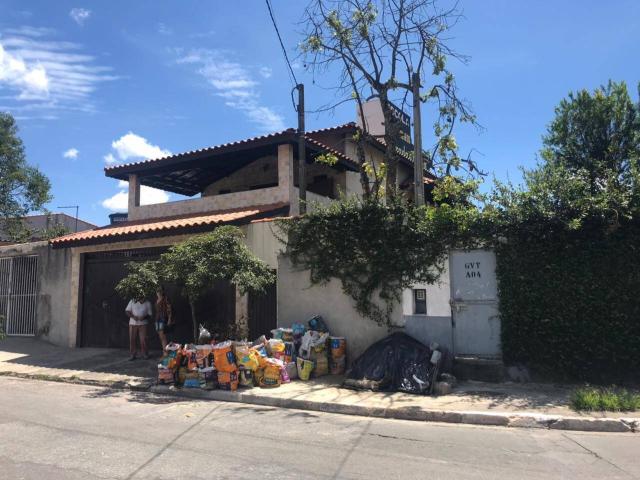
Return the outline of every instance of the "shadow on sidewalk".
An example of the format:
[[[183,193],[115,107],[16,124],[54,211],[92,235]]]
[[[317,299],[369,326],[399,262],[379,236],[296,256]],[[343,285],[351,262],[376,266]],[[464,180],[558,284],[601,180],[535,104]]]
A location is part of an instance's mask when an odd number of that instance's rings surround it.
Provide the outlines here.
[[[145,360],[140,358],[134,361],[129,361],[129,352],[123,349],[87,348],[67,348],[54,345],[32,337],[8,337],[0,342],[0,363],[7,365],[18,365],[31,367],[35,370],[43,369],[42,373],[46,375],[46,369],[60,369],[74,371],[83,371],[146,378],[155,378],[158,358],[160,357],[160,352],[151,352],[152,358]]]

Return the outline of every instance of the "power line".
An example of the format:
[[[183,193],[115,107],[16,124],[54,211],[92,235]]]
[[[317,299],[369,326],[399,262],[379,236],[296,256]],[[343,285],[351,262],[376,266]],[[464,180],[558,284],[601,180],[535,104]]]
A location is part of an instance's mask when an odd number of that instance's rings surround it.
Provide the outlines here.
[[[299,84],[296,77],[290,62],[284,45],[278,28],[275,20],[270,0],[265,0],[269,13],[271,20],[278,38],[279,42],[291,76],[293,79],[296,86]]]

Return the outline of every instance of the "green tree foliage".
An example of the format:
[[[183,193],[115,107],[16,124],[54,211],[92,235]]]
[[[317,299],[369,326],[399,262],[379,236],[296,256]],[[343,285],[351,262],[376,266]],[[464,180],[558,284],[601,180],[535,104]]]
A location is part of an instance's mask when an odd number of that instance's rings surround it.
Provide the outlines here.
[[[387,202],[348,200],[322,207],[318,206],[314,212],[301,217],[279,221],[292,263],[309,270],[312,284],[323,284],[335,278],[340,281],[344,293],[352,297],[359,313],[381,325],[390,326],[393,309],[401,300],[402,291],[416,283],[435,283],[444,269],[448,248],[474,244],[476,230],[482,222],[480,213],[474,205],[460,201],[461,196],[467,199],[475,190],[468,185],[450,179],[437,186],[435,193],[439,204],[417,208],[398,199]]]
[[[389,103],[397,98],[404,106],[413,89],[411,74],[418,71],[422,80],[422,101],[433,103],[435,112],[433,132],[434,144],[427,154],[427,170],[441,171],[445,175],[452,174],[454,170],[464,169],[471,173],[478,171],[472,159],[459,157],[453,128],[460,122],[475,123],[475,118],[466,104],[459,96],[455,78],[449,66],[452,59],[466,63],[467,58],[454,51],[449,42],[451,28],[461,19],[461,13],[454,7],[442,6],[435,0],[311,0],[306,10],[303,21],[306,28],[300,49],[305,58],[307,67],[317,76],[324,76],[328,70],[336,69],[339,80],[335,87],[340,97],[337,104],[354,100],[359,113],[363,116],[363,102],[373,93],[380,98],[385,126],[385,142],[386,188],[374,170],[378,167],[364,157],[363,143],[372,139],[365,125],[363,131],[354,138],[358,146],[358,159],[361,166],[361,180],[365,196],[376,198],[383,187],[387,195],[394,196],[396,189],[396,175],[401,135],[401,123]]]
[[[243,233],[239,228],[232,226],[222,226],[209,233],[192,237],[170,248],[168,252],[162,255],[160,261],[162,276],[167,280],[183,286],[185,295],[190,303],[195,339],[198,334],[197,329],[198,325],[195,306],[197,301],[208,292],[218,280],[227,280],[234,284],[242,293],[251,292],[261,292],[275,281],[275,275],[270,268],[250,251],[243,241]]]
[[[24,235],[24,227],[20,218],[32,211],[39,210],[51,199],[49,181],[38,169],[27,164],[23,144],[18,135],[17,126],[11,114],[0,112],[0,226],[12,237],[19,239]]]
[[[578,229],[586,222],[595,222],[614,228],[622,221],[638,215],[640,203],[640,106],[632,100],[624,83],[609,82],[607,86],[600,87],[592,93],[584,90],[571,94],[558,105],[555,118],[550,124],[544,137],[540,164],[534,169],[524,171],[524,188],[515,188],[511,185],[498,184],[493,197],[493,207],[503,214],[499,217],[504,224],[518,226],[524,223],[541,225],[548,222],[572,229]]]
[[[37,232],[38,237],[44,240],[48,240],[69,234],[71,231],[69,228],[62,224],[58,224],[51,225],[51,227],[41,230]]]
[[[556,115],[544,137],[540,164],[533,170],[525,171],[523,188],[499,183],[485,212],[495,236],[504,240],[496,244],[503,351],[506,361],[527,363],[540,371],[568,377],[608,382],[624,380],[625,375],[640,368],[640,357],[636,354],[640,348],[640,303],[636,292],[639,284],[640,256],[637,246],[640,230],[638,203],[640,146],[640,106],[632,101],[624,83],[611,83],[592,92],[582,91],[570,95],[557,106]]]
[[[123,298],[127,300],[134,299],[148,299],[152,298],[160,285],[161,281],[160,279],[161,275],[158,261],[147,261],[145,262],[129,262],[127,265],[128,275],[119,282],[116,286],[116,292]]]

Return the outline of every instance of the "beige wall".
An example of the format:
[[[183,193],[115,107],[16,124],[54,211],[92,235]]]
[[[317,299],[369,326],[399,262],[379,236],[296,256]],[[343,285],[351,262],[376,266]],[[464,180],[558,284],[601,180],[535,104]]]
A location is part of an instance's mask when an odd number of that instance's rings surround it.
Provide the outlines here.
[[[277,270],[278,266],[277,256],[285,246],[278,240],[278,228],[276,222],[268,221],[259,221],[241,227],[246,237],[246,241],[247,245],[254,254],[272,268]]]
[[[263,157],[249,164],[228,176],[208,186],[203,193],[203,196],[219,195],[221,190],[229,190],[232,192],[245,191],[249,190],[252,186],[278,183],[278,161],[276,155],[272,155]]]
[[[363,317],[356,311],[353,300],[343,292],[339,280],[333,279],[325,285],[312,285],[309,276],[309,271],[295,268],[286,256],[279,256],[278,261],[278,283],[277,287],[278,305],[278,327],[289,327],[295,322],[306,324],[307,320],[315,315],[321,315],[327,324],[333,336],[345,336],[347,343],[347,359],[349,363],[355,359],[374,342],[383,338],[390,333],[387,327],[379,326],[371,320]],[[399,303],[392,317],[399,323],[402,319],[402,311]]]
[[[269,188],[237,192],[158,204],[134,206],[130,203],[128,214],[130,220],[147,220],[158,218],[203,213],[281,203],[290,203],[293,214],[297,213],[297,198],[292,197],[293,179],[293,147],[288,144],[278,146],[277,167],[277,176],[278,186]]]
[[[71,273],[70,269],[71,263],[71,252],[67,250],[54,250],[45,241],[0,247],[0,258],[33,255],[38,257],[38,268],[37,272],[38,288],[38,294],[36,312],[36,336],[54,344],[67,346],[70,333],[67,318],[67,313],[70,307],[71,294],[70,287]]]
[[[217,211],[289,202],[288,190],[279,186],[270,188],[225,194],[158,204],[145,205],[133,208],[129,213],[129,220],[149,220],[158,218],[202,213],[204,214]]]

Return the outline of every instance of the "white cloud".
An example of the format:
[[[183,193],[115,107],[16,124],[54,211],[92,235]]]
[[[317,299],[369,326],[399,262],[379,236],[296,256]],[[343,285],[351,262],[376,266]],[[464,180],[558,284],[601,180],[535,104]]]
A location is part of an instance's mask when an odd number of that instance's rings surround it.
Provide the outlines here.
[[[107,163],[109,165],[114,164],[118,161],[117,160],[112,153],[108,153],[103,157],[106,164]]]
[[[70,17],[80,26],[83,26],[86,21],[88,20],[91,15],[91,11],[83,8],[72,8],[69,13]]]
[[[129,159],[151,159],[164,157],[170,155],[171,152],[163,149],[156,145],[151,144],[147,139],[132,132],[128,132],[117,140],[113,141],[111,146],[116,152],[120,160],[125,161]],[[109,163],[113,163],[113,155],[109,154],[104,159]]]
[[[94,57],[81,52],[81,46],[76,43],[49,39],[56,33],[49,29],[23,26],[5,30],[0,38],[0,92],[4,91],[13,93],[2,97],[6,104],[0,106],[0,110],[6,110],[24,118],[56,118],[59,112],[68,110],[90,112],[96,109],[91,99],[99,83],[118,79],[110,73],[112,68],[96,65]]]
[[[272,73],[272,69],[269,67],[261,67],[259,71],[260,75],[264,78],[267,79],[271,77],[273,72]]]
[[[173,30],[165,24],[163,23],[158,23],[157,26],[157,31],[162,35],[171,35],[173,34]]]
[[[129,132],[111,143],[111,145],[120,160],[139,159],[148,159],[166,156],[171,154],[170,152],[150,143],[147,139],[132,132]],[[119,191],[112,196],[102,201],[102,206],[106,209],[111,211],[120,212],[128,210],[128,182],[124,180],[119,180],[117,187]],[[141,197],[140,200],[141,205],[156,204],[169,202],[170,194],[164,191],[146,186],[142,186],[140,192]],[[113,153],[109,153],[104,156],[105,163],[112,165],[119,161]]]
[[[120,189],[116,194],[102,201],[102,205],[105,209],[116,212],[126,212],[128,209],[128,185],[126,181],[124,187],[121,180],[118,185]],[[141,205],[147,205],[152,204],[165,203],[169,201],[170,196],[167,192],[142,185],[140,193],[140,201]]]
[[[197,69],[196,71],[213,87],[215,94],[225,100],[225,105],[243,112],[251,121],[255,123],[264,131],[273,131],[285,129],[283,117],[268,106],[264,106],[258,89],[259,83],[255,77],[246,67],[232,60],[228,59],[226,54],[220,51],[200,49],[192,51],[178,59],[178,63],[194,65]],[[270,69],[262,68],[259,74],[267,79],[271,73]]]
[[[22,58],[5,50],[0,42],[0,85],[5,84],[19,91],[19,98],[46,98],[49,94],[49,79],[46,71],[41,64],[34,62],[29,64]]]
[[[63,153],[63,157],[66,158],[73,159],[77,159],[78,157],[79,151],[75,148],[70,148]]]
[[[116,212],[126,212],[128,209],[128,192],[124,191],[119,191],[119,192],[108,198],[102,201],[102,205],[105,209]]]

